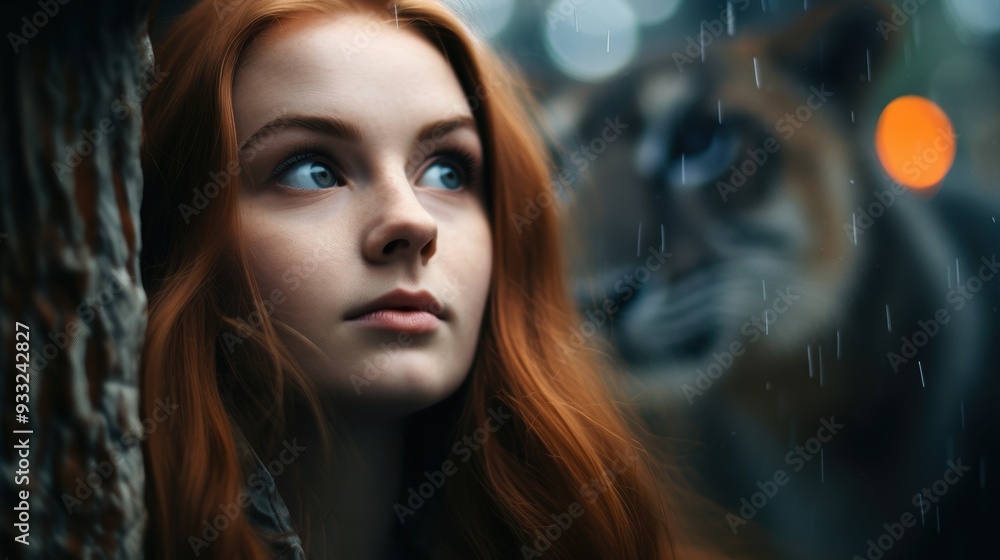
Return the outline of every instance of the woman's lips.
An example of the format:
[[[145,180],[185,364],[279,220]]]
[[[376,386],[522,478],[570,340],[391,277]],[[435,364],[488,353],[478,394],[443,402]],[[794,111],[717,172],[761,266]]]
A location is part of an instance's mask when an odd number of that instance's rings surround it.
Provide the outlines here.
[[[416,334],[433,332],[441,324],[441,319],[429,311],[414,309],[380,309],[360,315],[349,322],[355,322],[364,327],[400,332],[412,333]]]

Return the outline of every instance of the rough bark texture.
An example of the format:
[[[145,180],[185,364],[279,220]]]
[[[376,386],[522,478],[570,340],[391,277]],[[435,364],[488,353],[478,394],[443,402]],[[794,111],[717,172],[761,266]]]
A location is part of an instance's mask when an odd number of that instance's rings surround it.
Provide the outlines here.
[[[138,365],[145,325],[146,299],[139,277],[138,254],[140,247],[138,216],[142,184],[139,156],[141,101],[155,82],[146,28],[148,0],[18,0],[5,2],[0,20],[6,43],[0,47],[0,350],[2,433],[0,496],[4,556],[12,558],[140,558],[146,521],[141,440],[156,424],[156,420],[139,418]],[[16,321],[30,327],[30,384],[27,423],[21,423],[16,412]],[[30,491],[28,546],[17,542],[20,491]],[[29,437],[27,484],[17,477],[20,438]],[[33,430],[27,437],[13,430]]]

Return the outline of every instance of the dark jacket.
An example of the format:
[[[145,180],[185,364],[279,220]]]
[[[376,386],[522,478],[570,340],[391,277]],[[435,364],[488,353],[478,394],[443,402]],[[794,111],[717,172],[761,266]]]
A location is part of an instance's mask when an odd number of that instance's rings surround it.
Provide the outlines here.
[[[270,542],[274,557],[284,560],[305,560],[306,556],[299,536],[292,525],[290,514],[278,491],[272,476],[255,452],[248,445],[243,445],[244,459],[248,464],[249,471],[248,480],[253,478],[262,482],[249,485],[244,489],[250,499],[243,511],[251,525]]]
[[[305,560],[306,556],[301,539],[295,529],[288,509],[280,495],[271,474],[255,452],[244,443],[241,447],[248,470],[248,480],[255,480],[255,484],[248,484],[245,489],[249,499],[244,511],[252,527],[270,543],[274,558],[284,560]],[[434,527],[439,525],[441,514],[439,500],[428,502],[416,515],[407,519],[405,524],[397,524],[393,539],[393,547],[390,554],[392,559],[431,560],[442,557],[433,551]],[[406,497],[400,496],[400,503],[405,503]]]

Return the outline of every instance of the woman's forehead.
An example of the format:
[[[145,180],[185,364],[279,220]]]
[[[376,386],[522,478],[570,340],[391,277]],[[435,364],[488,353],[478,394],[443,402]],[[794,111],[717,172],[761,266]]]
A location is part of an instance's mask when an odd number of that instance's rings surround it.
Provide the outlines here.
[[[264,123],[285,113],[332,115],[345,120],[355,120],[374,128],[387,124],[388,115],[396,119],[438,120],[471,113],[462,88],[449,63],[435,47],[416,31],[381,22],[366,14],[348,13],[318,17],[312,20],[296,19],[286,26],[275,24],[241,60],[234,77],[233,103],[237,124],[237,135],[241,142]]]

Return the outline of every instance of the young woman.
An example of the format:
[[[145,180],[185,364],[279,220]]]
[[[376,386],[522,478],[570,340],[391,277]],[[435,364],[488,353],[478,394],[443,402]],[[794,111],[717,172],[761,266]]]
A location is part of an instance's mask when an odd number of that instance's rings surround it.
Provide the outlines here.
[[[150,95],[144,108],[143,272],[151,309],[143,360],[143,415],[168,396],[180,406],[146,441],[150,558],[480,558],[639,559],[676,557],[679,535],[647,456],[633,434],[632,416],[616,404],[593,352],[570,343],[578,322],[566,293],[545,153],[522,106],[521,89],[504,68],[452,15],[432,1],[236,0],[230,3],[202,1],[176,23],[154,54],[166,78]],[[523,209],[532,201],[541,214],[525,219]]]

